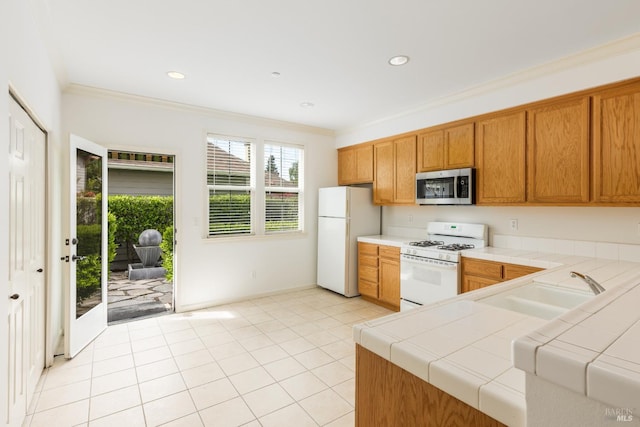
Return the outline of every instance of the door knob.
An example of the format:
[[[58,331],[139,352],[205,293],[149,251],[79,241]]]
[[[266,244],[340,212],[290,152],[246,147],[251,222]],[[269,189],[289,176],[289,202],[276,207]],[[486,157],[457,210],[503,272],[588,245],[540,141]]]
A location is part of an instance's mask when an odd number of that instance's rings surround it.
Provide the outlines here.
[[[87,257],[83,256],[78,256],[74,254],[72,257],[72,261],[81,260],[83,260]]]
[[[17,294],[14,294],[8,297],[11,299],[14,300],[20,299],[18,298],[20,297],[19,294],[15,293]]]

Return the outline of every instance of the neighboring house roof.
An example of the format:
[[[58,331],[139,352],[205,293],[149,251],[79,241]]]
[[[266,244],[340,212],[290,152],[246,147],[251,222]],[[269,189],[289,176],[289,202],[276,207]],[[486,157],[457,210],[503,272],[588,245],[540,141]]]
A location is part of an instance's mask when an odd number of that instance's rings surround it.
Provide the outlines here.
[[[222,149],[214,144],[210,144],[208,148],[214,152],[207,157],[207,173],[219,175],[225,174],[239,176],[249,176],[251,167],[250,162],[242,159]],[[275,186],[286,187],[297,187],[297,183],[288,180],[281,177],[279,173],[269,172],[265,171],[265,183]]]
[[[249,176],[251,167],[250,162],[242,159],[222,149],[214,144],[210,144],[209,149],[214,151],[207,156],[207,174],[241,176]],[[109,157],[107,166],[111,169],[134,170],[140,170],[160,172],[173,172],[174,168],[174,163],[148,160],[118,159]],[[297,187],[297,183],[283,178],[277,173],[265,171],[265,183],[275,186],[286,187]]]
[[[153,161],[141,160],[118,159],[108,158],[108,169],[135,170],[140,170],[162,172],[173,172],[174,168],[174,163]]]

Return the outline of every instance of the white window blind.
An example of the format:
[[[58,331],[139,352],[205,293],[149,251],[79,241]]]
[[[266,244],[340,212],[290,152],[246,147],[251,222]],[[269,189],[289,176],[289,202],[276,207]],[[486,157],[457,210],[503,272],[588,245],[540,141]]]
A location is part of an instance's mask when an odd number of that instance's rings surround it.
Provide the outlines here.
[[[301,206],[303,183],[303,151],[302,147],[293,146],[270,143],[265,143],[264,148],[265,209],[265,233],[271,233],[301,230]]]
[[[230,139],[212,136],[207,137],[207,183],[208,189],[209,223],[208,236],[247,234],[252,234],[252,211],[253,197],[255,185],[254,170],[251,163],[254,148],[251,142],[239,139]]]

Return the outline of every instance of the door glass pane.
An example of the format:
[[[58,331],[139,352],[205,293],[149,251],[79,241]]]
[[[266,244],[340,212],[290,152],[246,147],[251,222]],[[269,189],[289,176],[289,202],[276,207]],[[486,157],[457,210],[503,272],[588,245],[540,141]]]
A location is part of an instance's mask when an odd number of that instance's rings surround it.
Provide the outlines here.
[[[76,207],[77,226],[76,230],[77,244],[76,250],[77,256],[76,261],[76,318],[78,318],[102,302],[102,269],[101,265],[102,253],[102,206],[102,158],[91,153],[78,149],[77,154],[76,188]]]

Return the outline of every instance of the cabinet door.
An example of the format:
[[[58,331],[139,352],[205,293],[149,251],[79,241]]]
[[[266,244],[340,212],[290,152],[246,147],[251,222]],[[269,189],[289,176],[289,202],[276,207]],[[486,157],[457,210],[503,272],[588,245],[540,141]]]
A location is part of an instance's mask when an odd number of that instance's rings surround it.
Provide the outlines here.
[[[355,181],[356,165],[356,151],[353,149],[339,149],[338,152],[338,181],[339,185],[349,185]]]
[[[399,307],[400,303],[400,264],[399,260],[393,260],[386,258],[380,258],[379,263],[379,299],[382,301],[392,305],[395,307]]]
[[[394,146],[393,141],[386,141],[374,144],[374,180],[373,184],[374,198],[374,203],[379,204],[392,204],[394,199],[394,181],[395,177],[394,158]]]
[[[477,259],[462,257],[462,274],[489,278],[497,280],[502,280],[503,276],[503,267],[502,263]]]
[[[527,122],[528,131],[527,146],[528,190],[527,201],[541,203],[561,203],[565,202],[584,203],[589,202],[589,97],[583,97],[553,105],[528,110]]]
[[[444,132],[445,147],[444,156],[444,168],[449,169],[470,167],[474,167],[474,122],[446,129]]]
[[[373,162],[373,147],[374,146],[370,145],[355,148],[356,164],[355,179],[356,183],[369,183],[373,182],[373,169],[374,171]]]
[[[594,202],[640,202],[640,84],[636,83],[629,86],[602,92],[593,97],[593,139],[594,149],[593,170]]]
[[[464,275],[462,279],[461,289],[461,293],[472,291],[478,289],[495,284],[502,282],[499,280],[493,279],[475,276]]]
[[[521,265],[511,264],[504,264],[504,280],[509,280],[524,276],[530,274],[543,270],[543,269],[535,267]]]
[[[394,202],[400,204],[415,204],[416,194],[415,186],[416,182],[416,136],[412,135],[400,139],[394,140],[395,162],[395,181]]]
[[[525,112],[523,111],[478,121],[476,131],[477,204],[488,204],[521,203],[525,201],[525,163],[526,131]]]
[[[440,130],[420,134],[418,137],[417,154],[417,168],[420,172],[441,170],[444,166],[444,132]]]

